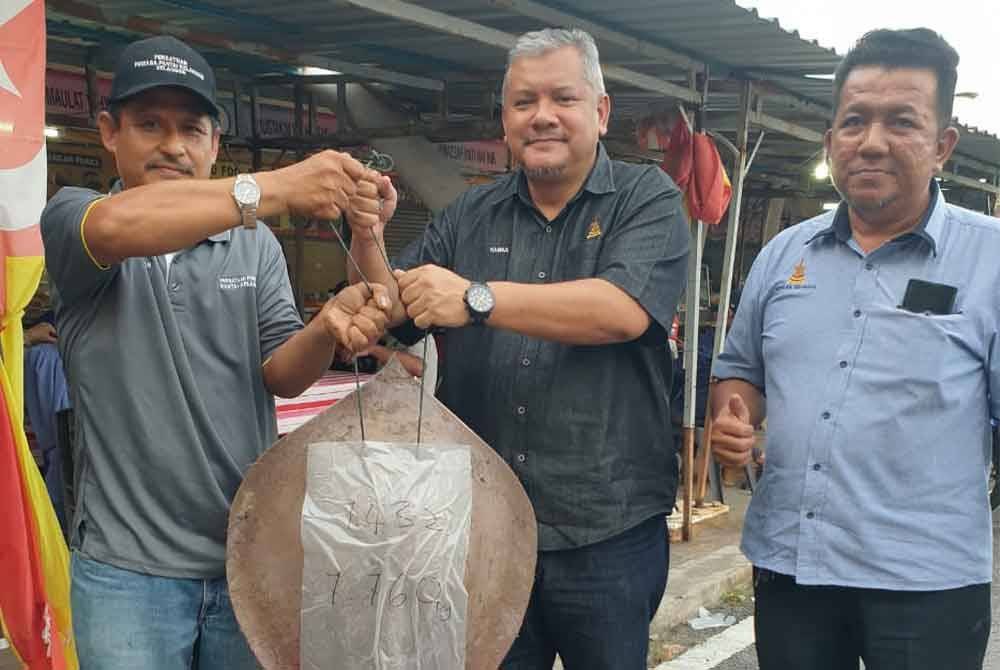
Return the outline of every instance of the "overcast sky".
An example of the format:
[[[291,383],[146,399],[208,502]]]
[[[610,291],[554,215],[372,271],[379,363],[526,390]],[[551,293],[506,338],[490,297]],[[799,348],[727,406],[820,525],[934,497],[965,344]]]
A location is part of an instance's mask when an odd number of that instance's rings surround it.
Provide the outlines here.
[[[951,0],[933,3],[909,0],[735,0],[740,6],[757,9],[763,18],[777,18],[785,30],[798,30],[802,38],[815,40],[843,55],[858,37],[874,28],[896,28],[929,27],[938,31],[960,53],[959,77],[957,91],[979,93],[976,100],[955,99],[955,113],[963,123],[1000,135],[1000,40],[1000,0]]]

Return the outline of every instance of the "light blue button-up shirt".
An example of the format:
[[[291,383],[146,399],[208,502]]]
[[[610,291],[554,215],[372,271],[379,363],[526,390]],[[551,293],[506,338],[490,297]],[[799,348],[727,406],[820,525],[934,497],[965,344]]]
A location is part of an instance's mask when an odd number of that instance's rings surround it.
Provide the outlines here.
[[[741,378],[764,391],[767,405],[767,461],[745,520],[742,549],[754,565],[796,577],[798,583],[898,590],[940,590],[990,582],[992,566],[991,521],[987,490],[990,455],[990,416],[1000,416],[1000,347],[996,341],[1000,316],[1000,221],[946,203],[935,183],[931,185],[931,207],[921,226],[866,255],[852,238],[845,206],[785,230],[762,250],[750,272],[725,350],[712,371],[717,378]],[[958,287],[953,314],[916,314],[899,308],[910,278]]]

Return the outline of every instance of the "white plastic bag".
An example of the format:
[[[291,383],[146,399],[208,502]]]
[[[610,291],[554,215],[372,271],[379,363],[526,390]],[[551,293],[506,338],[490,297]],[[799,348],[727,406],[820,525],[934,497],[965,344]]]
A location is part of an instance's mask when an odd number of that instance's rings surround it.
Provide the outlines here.
[[[307,482],[301,529],[304,552],[301,633],[301,669],[306,670],[464,670],[468,595],[463,584],[471,520],[471,466],[468,446],[360,442],[356,443],[320,443],[309,445]]]

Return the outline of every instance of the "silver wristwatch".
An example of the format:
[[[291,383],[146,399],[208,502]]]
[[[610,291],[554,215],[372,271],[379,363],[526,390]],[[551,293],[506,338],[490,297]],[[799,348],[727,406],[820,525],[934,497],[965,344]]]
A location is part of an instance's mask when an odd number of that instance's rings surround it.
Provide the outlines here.
[[[251,229],[257,228],[257,211],[261,198],[261,189],[252,175],[248,174],[238,174],[235,181],[232,194],[240,211],[244,228]]]

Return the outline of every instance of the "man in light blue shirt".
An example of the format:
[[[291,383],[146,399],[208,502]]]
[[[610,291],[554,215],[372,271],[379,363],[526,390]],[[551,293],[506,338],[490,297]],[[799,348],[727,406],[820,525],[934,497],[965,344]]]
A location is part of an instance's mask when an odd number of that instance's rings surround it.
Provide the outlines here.
[[[784,231],[762,250],[751,270],[725,351],[714,366],[712,449],[726,466],[749,462],[755,425],[768,416],[765,473],[746,516],[742,548],[755,567],[757,649],[761,670],[857,668],[861,657],[869,670],[980,669],[990,628],[991,519],[986,486],[990,459],[990,416],[1000,416],[1000,348],[997,343],[1000,297],[1000,226],[995,219],[947,204],[932,175],[946,164],[959,138],[950,124],[958,55],[937,33],[921,29],[869,32],[845,58],[835,77],[835,116],[825,141],[834,181],[843,198],[839,208]]]

